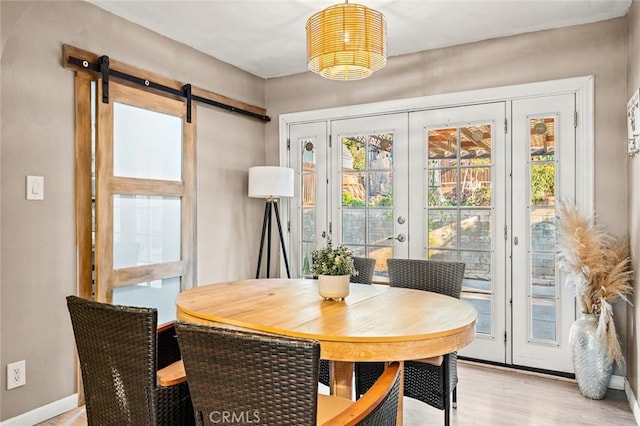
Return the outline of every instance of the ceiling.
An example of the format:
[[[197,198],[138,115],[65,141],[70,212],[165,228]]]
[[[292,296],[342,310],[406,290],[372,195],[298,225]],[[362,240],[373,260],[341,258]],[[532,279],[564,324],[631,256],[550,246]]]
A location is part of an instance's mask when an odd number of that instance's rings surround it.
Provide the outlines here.
[[[307,71],[305,23],[312,14],[341,1],[337,0],[153,0],[136,1],[86,0],[112,13],[263,78],[271,78],[299,73]],[[582,24],[624,16],[631,5],[631,0],[386,0],[354,0],[385,14],[387,24],[387,50],[390,57],[409,53],[546,29]]]

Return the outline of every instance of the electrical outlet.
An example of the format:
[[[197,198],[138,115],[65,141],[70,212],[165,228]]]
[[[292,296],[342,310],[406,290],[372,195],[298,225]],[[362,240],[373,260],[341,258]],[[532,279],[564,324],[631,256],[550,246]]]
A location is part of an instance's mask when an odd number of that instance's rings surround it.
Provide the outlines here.
[[[26,364],[25,360],[16,362],[7,365],[7,390],[22,386],[26,384]]]

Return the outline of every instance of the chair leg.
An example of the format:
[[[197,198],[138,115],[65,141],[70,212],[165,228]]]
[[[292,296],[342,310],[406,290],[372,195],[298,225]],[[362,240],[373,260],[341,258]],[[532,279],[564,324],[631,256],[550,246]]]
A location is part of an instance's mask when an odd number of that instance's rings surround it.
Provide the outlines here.
[[[453,388],[452,403],[452,408],[457,409],[457,386]]]
[[[450,426],[450,385],[449,362],[449,356],[447,353],[444,357],[442,365],[443,372],[442,377],[443,377],[442,390],[443,403],[444,413],[444,426]]]

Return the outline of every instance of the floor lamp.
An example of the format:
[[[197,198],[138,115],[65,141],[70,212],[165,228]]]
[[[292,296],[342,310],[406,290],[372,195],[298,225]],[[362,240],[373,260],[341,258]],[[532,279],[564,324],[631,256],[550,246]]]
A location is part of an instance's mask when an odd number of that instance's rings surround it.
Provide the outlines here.
[[[282,197],[293,197],[294,193],[294,171],[292,168],[269,166],[258,166],[249,168],[249,178],[248,193],[249,197],[266,199],[265,206],[260,247],[256,275],[259,279],[265,240],[265,235],[267,240],[266,267],[266,278],[270,277],[272,212],[274,212],[278,229],[282,252],[288,278],[290,278],[290,271],[282,229],[278,206],[278,199]]]

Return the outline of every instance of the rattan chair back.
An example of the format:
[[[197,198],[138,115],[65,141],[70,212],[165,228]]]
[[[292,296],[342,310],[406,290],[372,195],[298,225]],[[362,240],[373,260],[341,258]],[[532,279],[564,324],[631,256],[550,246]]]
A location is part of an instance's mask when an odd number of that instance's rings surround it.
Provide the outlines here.
[[[91,301],[68,295],[67,304],[73,328],[82,376],[88,425],[168,425],[193,423],[193,413],[186,383],[160,389],[156,385],[157,357],[157,309],[120,306]],[[164,356],[165,362],[171,361]]]
[[[389,285],[393,287],[399,287],[429,291],[451,296],[459,299],[461,294],[465,268],[465,263],[461,262],[409,259],[387,259],[388,270],[389,274]]]
[[[359,274],[351,276],[350,282],[355,283],[368,284],[372,283],[376,260],[372,258],[356,257],[354,255],[353,259],[355,268],[358,273]]]
[[[400,381],[401,375],[399,369],[399,364],[395,362],[386,367],[385,371],[379,380],[384,380],[388,374],[392,382],[389,392],[385,395],[383,401],[375,406],[375,407],[362,421],[358,422],[358,426],[367,426],[394,425],[397,420]],[[375,383],[372,389],[375,389],[376,385]]]
[[[318,367],[320,351],[320,343],[311,340],[267,335],[178,322],[176,327],[197,421],[208,423],[222,422],[225,418],[241,424],[290,425],[315,425],[317,412]]]
[[[397,420],[399,397],[399,390],[401,375],[399,363],[397,361],[389,364],[368,392],[354,404],[323,424],[323,426],[380,426],[395,425]]]

